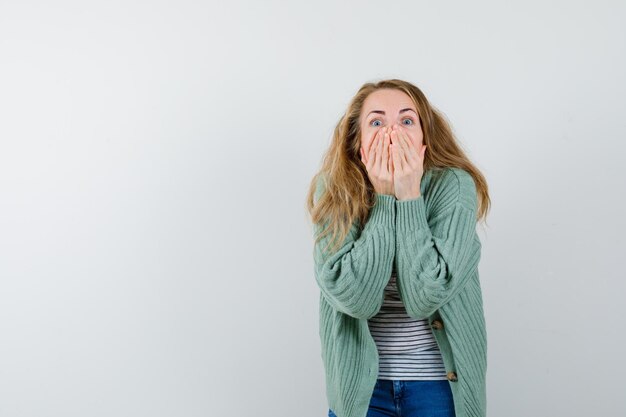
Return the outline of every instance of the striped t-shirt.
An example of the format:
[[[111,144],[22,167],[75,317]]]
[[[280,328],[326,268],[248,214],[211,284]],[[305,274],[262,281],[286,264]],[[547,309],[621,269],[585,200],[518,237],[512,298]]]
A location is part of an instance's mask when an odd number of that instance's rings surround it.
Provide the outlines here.
[[[384,299],[383,304],[378,314],[368,320],[369,329],[376,343],[379,355],[379,379],[410,380],[439,380],[448,379],[441,354],[427,319],[418,320],[407,315],[406,310],[397,291],[395,264],[391,278],[384,291]]]

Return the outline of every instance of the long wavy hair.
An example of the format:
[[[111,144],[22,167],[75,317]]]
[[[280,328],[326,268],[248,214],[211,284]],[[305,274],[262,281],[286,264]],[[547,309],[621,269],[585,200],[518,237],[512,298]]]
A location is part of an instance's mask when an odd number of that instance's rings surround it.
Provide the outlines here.
[[[486,222],[486,216],[491,204],[488,192],[488,185],[483,175],[469,159],[455,137],[450,124],[442,113],[430,104],[422,91],[415,85],[399,79],[388,79],[375,82],[365,83],[352,98],[345,113],[340,119],[335,128],[330,146],[324,155],[321,169],[312,179],[306,199],[306,208],[315,226],[327,226],[316,235],[316,242],[332,232],[332,236],[326,249],[332,245],[332,251],[337,250],[348,234],[353,226],[363,227],[376,200],[375,191],[360,157],[361,137],[360,118],[364,102],[371,93],[379,89],[397,89],[407,94],[416,106],[423,135],[423,142],[427,147],[424,157],[424,172],[430,169],[439,170],[448,167],[456,167],[466,170],[473,178],[476,185],[478,201],[477,219]],[[324,192],[319,199],[315,201],[319,183],[323,184]]]

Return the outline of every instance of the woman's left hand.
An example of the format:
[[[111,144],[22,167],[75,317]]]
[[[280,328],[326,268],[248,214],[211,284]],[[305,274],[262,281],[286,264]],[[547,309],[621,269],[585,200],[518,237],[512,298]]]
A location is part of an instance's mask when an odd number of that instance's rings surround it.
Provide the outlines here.
[[[423,171],[423,163],[426,146],[423,144],[419,152],[406,134],[401,128],[395,126],[391,134],[393,167],[392,172],[393,176],[394,192],[397,200],[407,200],[419,198],[421,194],[420,188]]]

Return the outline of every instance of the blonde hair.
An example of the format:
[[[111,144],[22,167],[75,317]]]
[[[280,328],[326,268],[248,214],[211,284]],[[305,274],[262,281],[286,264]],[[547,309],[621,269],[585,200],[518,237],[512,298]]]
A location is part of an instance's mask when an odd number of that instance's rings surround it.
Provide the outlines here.
[[[477,220],[484,220],[491,204],[488,192],[488,186],[483,175],[469,159],[457,141],[450,125],[444,115],[430,104],[421,90],[409,82],[397,79],[388,79],[375,82],[365,83],[357,92],[350,102],[346,112],[340,119],[335,128],[330,146],[324,155],[321,169],[312,179],[307,195],[306,207],[315,226],[325,223],[327,227],[316,237],[316,242],[332,232],[333,251],[337,250],[348,234],[353,226],[363,227],[376,200],[375,191],[369,179],[367,171],[360,158],[361,137],[360,118],[364,102],[372,92],[383,88],[400,90],[408,95],[416,106],[423,134],[423,143],[427,147],[424,157],[424,171],[431,169],[437,170],[449,167],[456,167],[466,170],[473,178],[476,185],[478,201]],[[314,201],[318,190],[318,184],[323,184],[324,192],[319,201]]]

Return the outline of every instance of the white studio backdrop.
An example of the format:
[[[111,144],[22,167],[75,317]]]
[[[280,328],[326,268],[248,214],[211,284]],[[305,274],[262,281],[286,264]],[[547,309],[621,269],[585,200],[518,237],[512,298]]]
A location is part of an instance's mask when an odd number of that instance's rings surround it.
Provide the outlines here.
[[[450,120],[461,143],[489,181],[492,204],[487,227],[479,226],[483,249],[480,267],[488,335],[488,416],[626,416],[624,389],[625,248],[625,188],[626,3],[615,1],[419,2],[139,1],[4,1],[0,1],[0,416],[5,417],[325,416],[327,412],[318,330],[318,292],[312,268],[312,230],[304,206],[308,184],[318,168],[335,124],[362,83],[396,77],[415,83]]]

